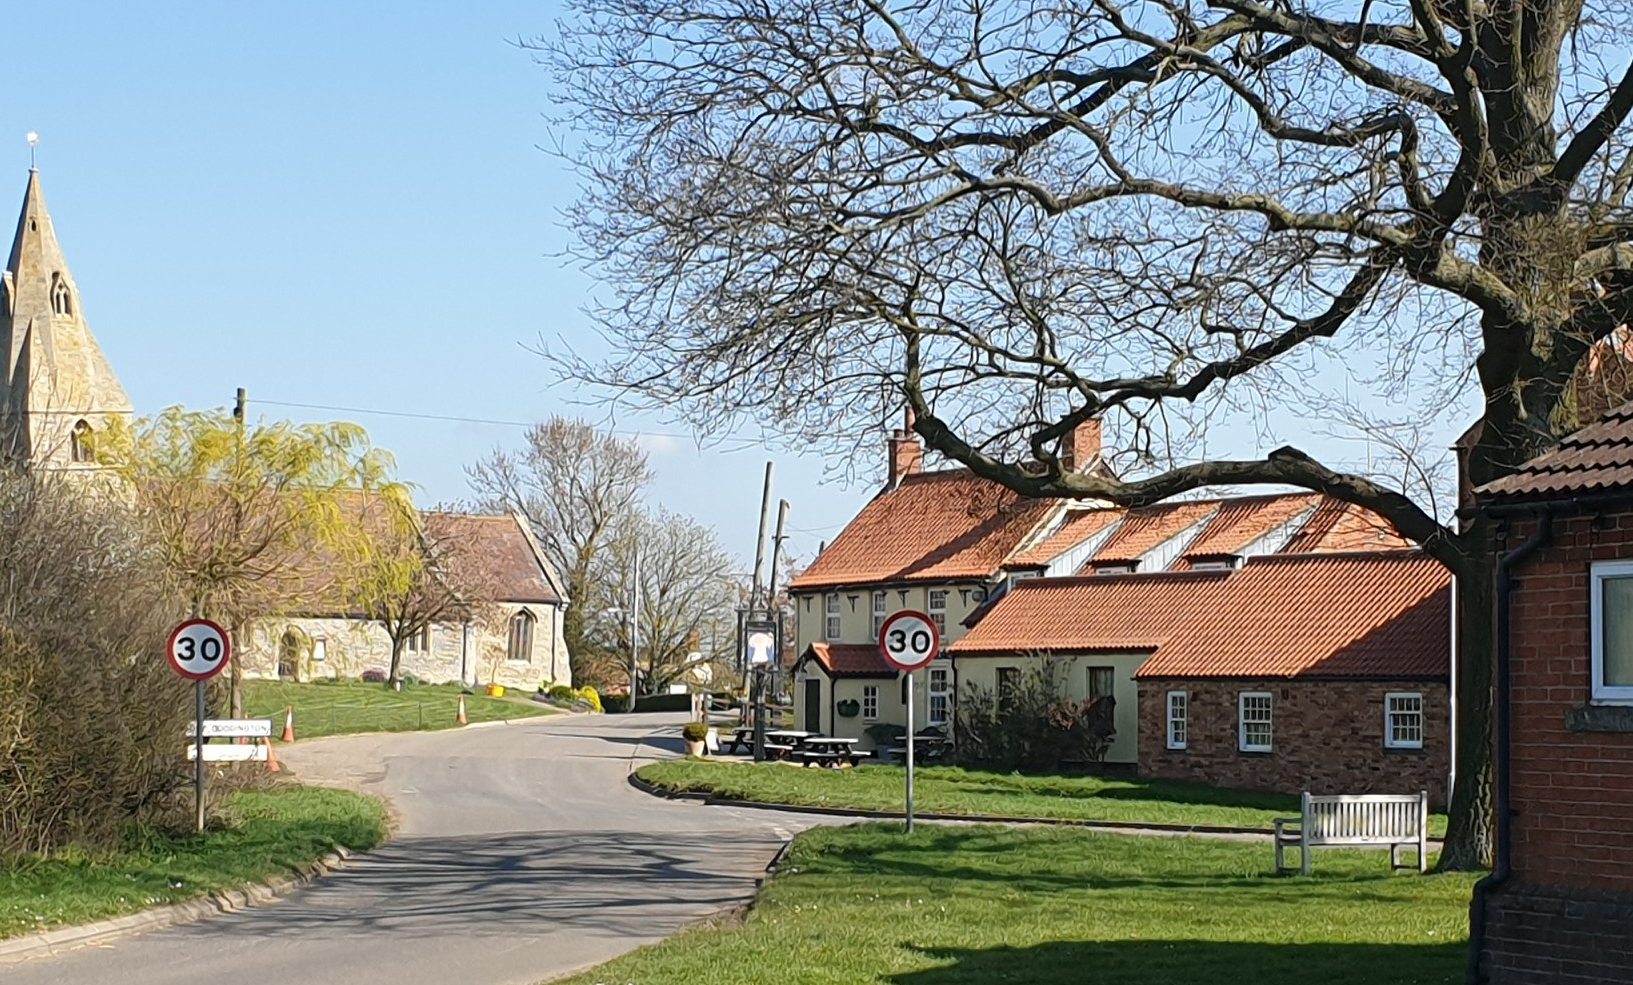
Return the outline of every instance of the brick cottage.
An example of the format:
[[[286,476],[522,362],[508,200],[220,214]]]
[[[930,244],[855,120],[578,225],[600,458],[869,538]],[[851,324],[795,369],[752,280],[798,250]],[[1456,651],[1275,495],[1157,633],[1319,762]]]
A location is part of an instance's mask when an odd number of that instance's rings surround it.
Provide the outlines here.
[[[1478,491],[1479,508],[1500,519],[1498,548],[1506,558],[1498,567],[1497,862],[1493,873],[1476,888],[1471,917],[1471,982],[1511,985],[1554,982],[1633,985],[1633,407],[1630,403],[1565,439],[1560,447]]]

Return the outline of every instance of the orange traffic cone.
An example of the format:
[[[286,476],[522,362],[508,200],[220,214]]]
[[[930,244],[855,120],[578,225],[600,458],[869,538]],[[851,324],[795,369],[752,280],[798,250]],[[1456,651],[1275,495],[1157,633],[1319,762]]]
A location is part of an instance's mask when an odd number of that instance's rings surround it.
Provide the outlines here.
[[[272,742],[268,738],[266,741],[267,755],[267,768],[268,772],[273,773],[281,772],[281,766],[276,757]]]
[[[286,720],[280,741],[287,743],[294,743],[295,737],[293,719],[293,709],[291,705],[286,711]]]
[[[468,720],[465,699],[463,694],[460,694],[458,701],[457,715],[456,720],[459,725],[464,725],[468,724]]]

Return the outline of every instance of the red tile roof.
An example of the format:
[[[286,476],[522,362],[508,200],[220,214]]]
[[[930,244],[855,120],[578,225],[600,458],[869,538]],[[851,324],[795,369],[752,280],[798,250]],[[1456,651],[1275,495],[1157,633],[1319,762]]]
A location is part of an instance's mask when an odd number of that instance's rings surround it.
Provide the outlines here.
[[[1145,553],[1219,511],[1221,507],[1220,500],[1202,500],[1166,504],[1129,510],[1125,521],[1093,557],[1093,564],[1135,562]]]
[[[808,647],[801,660],[814,659],[831,678],[893,678],[897,676],[897,670],[885,661],[876,644],[846,644],[822,642],[815,642]]]
[[[546,604],[562,602],[561,594],[545,567],[545,563],[519,517],[509,514],[486,515],[438,512],[424,513],[427,534],[433,537],[459,540],[459,551],[482,559],[483,573],[497,601]]]
[[[1483,499],[1546,499],[1570,494],[1633,488],[1633,403],[1626,403],[1612,410],[1599,420],[1565,437],[1556,448],[1523,464],[1515,473],[1482,486],[1477,492]]]
[[[1220,557],[1236,555],[1244,548],[1283,525],[1318,507],[1324,497],[1315,492],[1277,495],[1240,497],[1221,501],[1218,512],[1201,534],[1186,548],[1185,557]]]
[[[1106,528],[1122,521],[1127,514],[1126,510],[1118,508],[1099,508],[1084,510],[1074,510],[1068,513],[1058,529],[1035,544],[1018,552],[1010,563],[1015,567],[1045,566],[1054,558]]]
[[[1308,553],[1374,551],[1405,549],[1414,545],[1402,536],[1382,517],[1360,506],[1333,499],[1324,499],[1315,514],[1283,549],[1281,553],[1293,554]]]
[[[1437,562],[1417,550],[1342,554],[1259,556],[1233,572],[1180,572],[1033,580],[1018,584],[964,637],[948,649],[955,658],[1037,652],[1153,652],[1137,674],[1141,677],[1445,677],[1449,666],[1449,573]]]
[[[908,475],[896,488],[877,495],[790,586],[793,591],[869,583],[978,579],[990,576],[1060,503],[1027,499],[962,469]]]

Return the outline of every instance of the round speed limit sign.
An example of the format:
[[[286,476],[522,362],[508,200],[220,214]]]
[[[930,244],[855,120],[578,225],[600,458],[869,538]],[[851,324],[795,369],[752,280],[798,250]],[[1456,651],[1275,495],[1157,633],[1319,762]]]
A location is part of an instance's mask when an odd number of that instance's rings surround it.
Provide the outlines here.
[[[896,613],[885,621],[880,631],[879,645],[885,660],[900,670],[911,672],[931,662],[939,652],[940,634],[934,622],[924,613],[909,610]]]
[[[202,681],[215,675],[225,667],[230,656],[231,649],[227,634],[218,624],[206,619],[191,619],[177,626],[170,635],[167,647],[167,657],[173,669],[182,676],[197,681]]]

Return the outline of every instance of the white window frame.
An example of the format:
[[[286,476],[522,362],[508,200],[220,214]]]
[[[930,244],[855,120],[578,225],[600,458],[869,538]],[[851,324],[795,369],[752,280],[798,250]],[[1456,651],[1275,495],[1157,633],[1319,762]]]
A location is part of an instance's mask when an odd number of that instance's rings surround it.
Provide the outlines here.
[[[927,612],[931,619],[936,625],[939,633],[944,637],[946,633],[946,618],[949,589],[929,589],[927,593]]]
[[[1268,753],[1273,751],[1273,742],[1274,700],[1271,692],[1261,691],[1240,692],[1238,696],[1238,748],[1240,752]],[[1248,721],[1244,713],[1250,699],[1264,698],[1267,706],[1267,716],[1262,723],[1256,720],[1253,724],[1265,724],[1270,730],[1270,741],[1262,744],[1249,744],[1248,739]]]
[[[842,637],[842,617],[840,609],[840,598],[838,593],[828,593],[825,597],[824,619],[825,617],[824,638],[830,642],[839,641]]]
[[[877,640],[881,633],[887,614],[887,593],[883,591],[873,591],[871,601],[872,625],[872,639]]]
[[[945,725],[950,718],[952,707],[952,674],[950,666],[937,666],[933,663],[928,669],[926,681],[927,696],[926,709],[926,724],[932,726]],[[937,698],[942,700],[941,715],[936,713]],[[941,682],[938,687],[938,676]]]
[[[1420,750],[1425,746],[1423,741],[1426,730],[1426,721],[1424,700],[1422,692],[1387,692],[1384,697],[1384,746],[1389,749]],[[1417,740],[1398,740],[1395,736],[1394,722],[1397,715],[1414,715],[1417,719]],[[1395,700],[1416,700],[1417,706],[1415,711],[1397,711],[1392,707]]]
[[[1633,576],[1633,561],[1602,561],[1591,564],[1590,594],[1591,650],[1591,701],[1596,704],[1617,705],[1633,705],[1633,686],[1606,684],[1605,677],[1603,586],[1605,581]]]
[[[861,711],[863,721],[876,722],[879,718],[879,689],[877,685],[865,685],[862,690]]]
[[[1166,748],[1170,750],[1185,750],[1188,746],[1188,726],[1189,692],[1184,690],[1167,691],[1166,700]],[[1176,698],[1179,712],[1176,715]]]

